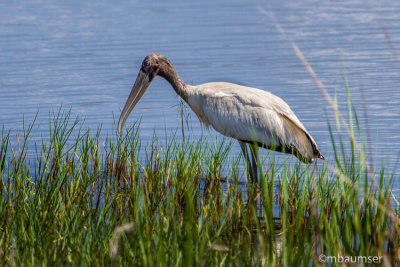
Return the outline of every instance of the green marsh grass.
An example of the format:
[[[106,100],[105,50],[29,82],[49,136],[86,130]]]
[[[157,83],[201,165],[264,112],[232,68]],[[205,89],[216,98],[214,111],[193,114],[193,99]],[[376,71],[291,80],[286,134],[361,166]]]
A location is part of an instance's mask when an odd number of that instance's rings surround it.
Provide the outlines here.
[[[61,111],[50,117],[49,139],[34,144],[34,157],[27,157],[28,149],[33,147],[30,138],[34,123],[26,127],[18,143],[12,143],[11,133],[2,128],[0,146],[0,263],[9,266],[65,265],[78,266],[94,265],[187,266],[246,265],[279,266],[323,266],[319,256],[382,256],[381,265],[399,265],[400,243],[399,207],[390,190],[395,171],[382,164],[379,168],[367,165],[366,146],[356,145],[355,139],[365,139],[349,96],[349,113],[348,120],[351,138],[337,126],[329,124],[333,154],[331,161],[309,166],[285,162],[277,167],[274,152],[262,159],[260,185],[253,187],[246,183],[239,169],[245,165],[240,155],[235,156],[230,152],[232,143],[222,139],[210,139],[208,133],[196,141],[186,137],[182,142],[174,132],[161,141],[155,133],[151,144],[141,144],[139,122],[125,130],[124,134],[101,139],[101,128],[94,130],[84,130],[84,123],[71,118],[70,112]]]

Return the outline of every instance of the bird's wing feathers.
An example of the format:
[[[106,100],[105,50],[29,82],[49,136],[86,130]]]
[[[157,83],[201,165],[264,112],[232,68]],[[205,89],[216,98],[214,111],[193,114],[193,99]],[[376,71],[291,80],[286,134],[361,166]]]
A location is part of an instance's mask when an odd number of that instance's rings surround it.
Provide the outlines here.
[[[212,125],[215,130],[225,135],[242,141],[251,142],[257,141],[261,146],[268,148],[295,154],[303,161],[308,162],[319,156],[319,152],[315,142],[311,136],[287,104],[280,98],[268,92],[253,88],[227,83],[209,83],[197,87],[193,94],[189,99],[189,104],[202,121],[207,125]]]

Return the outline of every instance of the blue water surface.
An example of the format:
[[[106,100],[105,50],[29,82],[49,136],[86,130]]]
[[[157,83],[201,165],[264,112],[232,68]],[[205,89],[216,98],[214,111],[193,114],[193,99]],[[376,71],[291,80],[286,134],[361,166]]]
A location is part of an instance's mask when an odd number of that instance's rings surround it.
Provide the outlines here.
[[[172,61],[181,77],[188,84],[199,84],[211,81],[229,81],[267,90],[283,98],[291,107],[312,135],[327,158],[332,160],[332,151],[326,118],[334,119],[333,112],[288,42],[279,32],[274,24],[259,8],[265,9],[273,14],[286,33],[298,46],[329,93],[337,96],[340,109],[347,119],[345,76],[364,132],[369,128],[370,138],[365,138],[371,148],[371,154],[377,166],[382,160],[394,169],[400,146],[400,18],[400,1],[318,1],[314,0],[298,1],[293,0],[283,1],[208,0],[202,1],[107,1],[103,0],[73,1],[60,1],[32,0],[28,1],[0,1],[0,124],[15,137],[23,131],[23,118],[30,123],[38,112],[37,125],[33,133],[32,152],[34,142],[48,135],[48,114],[61,108],[72,111],[72,116],[84,117],[86,127],[95,128],[102,124],[102,138],[114,134],[114,122],[119,116],[144,57],[151,52],[163,53]],[[166,131],[173,131],[180,127],[180,100],[165,80],[157,77],[131,115],[128,124],[141,119],[140,131],[144,141],[151,141],[155,129],[161,140]],[[200,136],[204,130],[193,113],[189,118],[192,139]],[[231,152],[237,156],[240,152],[240,147],[235,143]],[[393,186],[396,193],[400,188],[400,182],[395,180]],[[208,134],[212,136],[217,134],[211,130]],[[289,156],[280,155],[284,160]]]

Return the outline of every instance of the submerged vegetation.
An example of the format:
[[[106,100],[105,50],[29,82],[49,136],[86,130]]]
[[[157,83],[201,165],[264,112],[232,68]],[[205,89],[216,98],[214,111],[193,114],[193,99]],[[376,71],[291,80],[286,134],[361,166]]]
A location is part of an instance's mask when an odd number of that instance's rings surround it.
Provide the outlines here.
[[[225,141],[209,141],[205,138],[180,140],[173,134],[161,141],[155,136],[152,143],[146,146],[141,143],[138,124],[128,129],[124,134],[101,140],[99,128],[94,134],[83,130],[83,123],[70,119],[70,113],[59,112],[51,118],[49,140],[28,145],[34,123],[24,129],[24,135],[16,144],[11,142],[10,133],[2,129],[0,144],[0,263],[10,266],[55,265],[114,265],[181,266],[199,265],[204,266],[225,264],[234,265],[298,266],[321,265],[335,261],[326,257],[335,256],[338,262],[359,256],[357,262],[372,264],[372,256],[378,256],[380,265],[400,264],[400,240],[399,207],[391,191],[391,182],[395,173],[382,164],[378,169],[368,165],[364,147],[355,142],[360,131],[354,108],[349,104],[349,135],[331,130],[331,140],[334,158],[329,161],[313,166],[285,163],[277,165],[274,152],[263,159],[259,185],[253,187],[246,183],[239,168],[244,165],[241,158],[228,157],[231,144]],[[34,156],[27,157],[28,148],[35,147]]]

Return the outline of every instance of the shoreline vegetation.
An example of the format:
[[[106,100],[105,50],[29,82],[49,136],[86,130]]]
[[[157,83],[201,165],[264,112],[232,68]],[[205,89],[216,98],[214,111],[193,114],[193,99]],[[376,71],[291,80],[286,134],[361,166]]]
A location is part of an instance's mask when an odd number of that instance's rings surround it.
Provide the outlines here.
[[[143,148],[140,138],[138,122],[123,133],[102,141],[100,137],[101,127],[94,133],[84,129],[84,123],[71,118],[71,113],[60,110],[50,118],[49,140],[29,144],[34,122],[24,128],[23,134],[17,144],[10,142],[10,133],[3,128],[0,141],[0,263],[9,266],[56,265],[113,265],[182,266],[237,265],[294,266],[315,265],[340,264],[340,260],[358,259],[358,263],[371,264],[376,262],[359,262],[365,259],[379,259],[379,264],[388,266],[400,263],[400,245],[399,204],[390,189],[396,170],[391,171],[383,164],[374,168],[368,164],[367,145],[355,142],[366,139],[366,134],[361,129],[354,106],[348,93],[347,131],[343,134],[339,126],[340,120],[336,112],[336,125],[329,125],[333,155],[330,160],[311,166],[286,162],[277,166],[274,151],[261,160],[260,183],[253,187],[246,183],[239,170],[244,165],[242,157],[228,157],[232,144],[225,139],[209,141],[206,136],[196,140],[186,138],[182,141],[172,134],[161,140],[154,136],[153,143]],[[34,156],[27,157],[28,148],[35,147]]]

